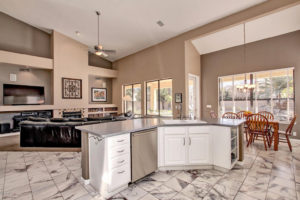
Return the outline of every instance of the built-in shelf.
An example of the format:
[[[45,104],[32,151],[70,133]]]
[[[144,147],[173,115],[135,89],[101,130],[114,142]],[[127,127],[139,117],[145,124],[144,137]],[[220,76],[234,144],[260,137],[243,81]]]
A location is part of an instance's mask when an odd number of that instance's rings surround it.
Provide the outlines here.
[[[28,66],[32,68],[36,68],[43,69],[52,70],[53,68],[53,59],[35,56],[24,54],[17,53],[6,51],[0,50],[0,63],[4,63],[16,65]]]
[[[42,110],[51,110],[55,109],[54,105],[23,105],[21,106],[0,106],[0,112],[10,112],[25,111]]]
[[[8,133],[0,134],[0,138],[3,137],[8,137],[20,135],[20,132],[11,132],[13,133]]]
[[[118,71],[116,70],[103,68],[92,66],[88,66],[88,71],[89,75],[91,75],[107,78],[116,78],[118,73]]]
[[[3,112],[12,112],[27,111],[46,110],[57,110],[70,109],[64,107],[52,105],[29,105],[11,106],[2,106],[4,105],[0,106],[0,113]],[[89,104],[89,105],[81,107],[75,108],[78,109],[83,109],[88,108],[86,109],[93,108],[102,108],[103,110],[103,112],[108,113],[112,112],[113,113],[118,111],[117,108],[118,107],[114,104]],[[107,110],[107,109],[115,108],[115,110]]]
[[[91,104],[88,109],[88,117],[93,118],[103,117],[107,115],[117,115],[118,111],[118,107],[116,105],[112,104],[104,104],[102,105],[98,105],[95,107],[94,105],[94,108]]]

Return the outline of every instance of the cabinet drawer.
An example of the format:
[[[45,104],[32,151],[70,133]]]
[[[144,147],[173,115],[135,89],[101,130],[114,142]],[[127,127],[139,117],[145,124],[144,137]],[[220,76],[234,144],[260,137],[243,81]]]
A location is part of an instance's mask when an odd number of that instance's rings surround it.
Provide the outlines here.
[[[122,145],[129,143],[130,143],[130,134],[128,133],[129,134],[125,134],[121,135],[108,138],[108,144],[109,148],[112,148]]]
[[[164,129],[164,133],[167,134],[177,134],[175,135],[180,134],[185,134],[186,130],[186,128],[184,127],[165,127]]]
[[[121,166],[125,164],[131,163],[130,162],[130,154],[129,153],[119,156],[116,157],[109,160],[109,167],[110,169],[113,168]]]
[[[124,155],[125,154],[129,154],[130,152],[130,146],[129,144],[125,144],[125,145],[114,147],[116,148],[109,148],[108,151],[108,157],[110,158],[114,158],[118,156]]]
[[[196,127],[190,127],[189,126],[188,131],[190,134],[203,133],[209,133],[209,127],[200,127],[194,126]]]
[[[108,191],[110,192],[114,191],[114,190],[119,188],[124,185],[128,184],[130,181],[131,174],[130,171],[130,165],[128,162],[127,164],[116,168],[111,171],[111,178],[110,182],[108,186]]]

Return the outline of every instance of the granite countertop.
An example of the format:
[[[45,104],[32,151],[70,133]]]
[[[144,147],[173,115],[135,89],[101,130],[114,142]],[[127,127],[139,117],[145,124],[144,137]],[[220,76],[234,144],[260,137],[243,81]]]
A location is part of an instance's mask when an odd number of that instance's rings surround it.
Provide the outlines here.
[[[212,125],[215,126],[234,127],[238,126],[244,122],[244,120],[232,119],[213,119],[203,120],[207,123],[201,123],[199,120],[199,123],[192,122],[192,123],[188,120],[184,123],[170,123],[170,118],[168,124],[164,123],[165,118],[140,118],[138,119],[132,119],[128,120],[105,123],[94,124],[81,126],[76,126],[76,129],[93,134],[97,136],[104,137],[109,137],[126,133],[135,132],[148,129],[167,126],[208,126]]]

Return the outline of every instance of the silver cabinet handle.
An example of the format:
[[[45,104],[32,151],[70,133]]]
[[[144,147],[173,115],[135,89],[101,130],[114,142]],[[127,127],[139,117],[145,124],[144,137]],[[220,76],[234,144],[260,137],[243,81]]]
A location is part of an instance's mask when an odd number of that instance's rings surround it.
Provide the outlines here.
[[[126,160],[121,160],[123,161],[118,161],[118,163],[122,163]]]
[[[185,147],[185,138],[183,138],[183,144]]]
[[[118,142],[123,142],[124,140],[125,139],[121,140],[116,141]]]
[[[120,174],[121,174],[125,172],[124,170],[119,172],[117,173]]]
[[[116,151],[119,153],[120,153],[124,152],[124,148],[123,150]]]
[[[189,136],[189,145],[191,145],[191,138]]]

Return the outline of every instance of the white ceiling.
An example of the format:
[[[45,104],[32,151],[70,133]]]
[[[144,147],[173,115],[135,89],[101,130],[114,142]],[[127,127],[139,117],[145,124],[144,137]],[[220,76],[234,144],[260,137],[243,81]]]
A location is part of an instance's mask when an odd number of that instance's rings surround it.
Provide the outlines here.
[[[187,31],[224,17],[265,1],[266,0],[25,0],[0,0],[0,11],[8,14],[16,18],[35,26],[55,30],[62,33],[91,47],[97,43],[96,15],[93,11],[98,10],[102,12],[100,28],[100,43],[107,49],[117,49],[117,54],[109,57],[109,60],[116,60],[158,43]],[[166,26],[160,27],[155,23],[160,19]],[[76,36],[75,31],[79,31],[81,36]]]
[[[300,30],[300,5],[299,5],[256,19],[245,23],[245,38],[247,43],[258,41],[264,39],[273,37],[295,31]],[[236,46],[242,45],[244,42],[244,37],[243,24],[233,27],[210,34],[196,39],[192,41],[200,55],[209,53],[225,49]]]

